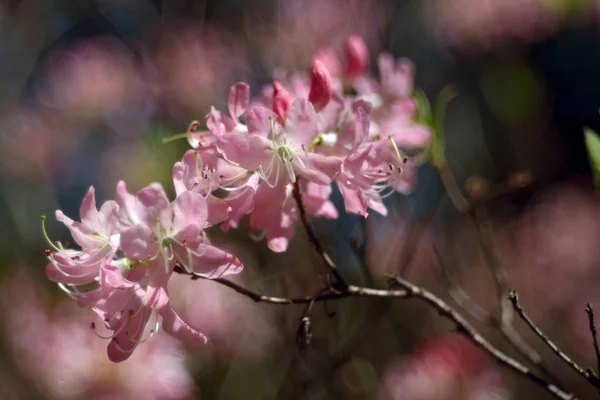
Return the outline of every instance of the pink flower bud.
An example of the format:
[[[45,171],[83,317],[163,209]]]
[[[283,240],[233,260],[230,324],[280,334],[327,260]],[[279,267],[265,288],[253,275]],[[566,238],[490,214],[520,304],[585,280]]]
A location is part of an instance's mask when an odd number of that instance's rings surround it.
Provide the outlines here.
[[[350,81],[365,74],[367,70],[369,62],[369,54],[368,49],[363,39],[357,35],[351,35],[346,42],[345,55],[346,58],[345,63],[345,71],[344,75],[345,79]]]
[[[329,103],[332,93],[332,83],[330,74],[328,70],[322,62],[318,60],[315,60],[311,69],[311,83],[309,95],[309,100],[314,106],[316,112],[321,111]]]
[[[277,114],[279,118],[279,122],[283,125],[285,122],[287,116],[287,112],[292,102],[292,99],[289,91],[278,82],[274,80],[273,85],[273,111]]]

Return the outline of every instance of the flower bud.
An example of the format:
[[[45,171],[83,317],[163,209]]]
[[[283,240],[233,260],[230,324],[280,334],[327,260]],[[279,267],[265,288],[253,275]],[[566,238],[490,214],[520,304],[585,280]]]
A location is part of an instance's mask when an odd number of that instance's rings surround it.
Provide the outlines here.
[[[360,76],[364,75],[367,71],[369,62],[369,54],[368,49],[363,39],[357,35],[351,35],[346,42],[345,55],[346,58],[345,63],[345,69],[344,78],[350,82]]]
[[[326,107],[331,98],[332,92],[332,84],[331,77],[328,70],[322,62],[318,60],[315,60],[312,66],[310,75],[311,77],[311,83],[309,95],[309,100],[314,106],[315,111],[319,111]]]
[[[285,122],[287,116],[287,112],[292,102],[291,96],[287,89],[285,89],[279,82],[275,81],[273,83],[273,111],[277,114],[279,118],[279,122],[283,125]]]

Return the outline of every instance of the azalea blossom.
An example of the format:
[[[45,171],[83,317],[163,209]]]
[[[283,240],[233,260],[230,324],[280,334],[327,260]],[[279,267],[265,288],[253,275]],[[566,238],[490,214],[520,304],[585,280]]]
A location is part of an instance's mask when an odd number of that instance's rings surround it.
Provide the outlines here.
[[[370,57],[366,43],[356,34],[347,39],[343,61],[339,61],[333,50],[326,48],[316,54],[308,71],[291,74],[280,73],[253,99],[249,84],[240,81],[231,86],[227,99],[227,112],[211,107],[205,117],[205,130],[198,121],[192,121],[184,134],[167,139],[186,138],[192,148],[172,167],[172,178],[176,196],[171,202],[161,184],[153,183],[132,194],[122,180],[118,182],[115,198],[104,203],[98,211],[93,186],[85,196],[80,211],[81,221],[75,221],[58,210],[55,217],[68,228],[78,248],[69,248],[49,240],[47,276],[84,307],[91,307],[103,323],[92,323],[93,331],[108,340],[108,359],[118,362],[128,359],[137,347],[151,338],[161,329],[181,340],[201,345],[208,340],[202,333],[182,320],[171,305],[168,285],[175,271],[210,280],[241,272],[243,264],[237,257],[211,244],[206,232],[208,227],[219,226],[223,232],[237,227],[247,214],[256,238],[264,238],[273,252],[285,252],[293,236],[300,207],[310,216],[334,219],[340,214],[329,198],[335,183],[343,196],[345,211],[367,217],[370,209],[386,216],[385,198],[396,193],[409,194],[416,183],[416,169],[428,159],[433,135],[430,128],[417,120],[417,104],[413,97],[414,68],[410,62],[383,54],[378,57],[379,79],[368,77]]]
[[[100,211],[96,210],[94,189],[90,188],[81,205],[81,223],[67,217],[60,211],[56,211],[57,219],[68,227],[81,250],[68,249],[50,242],[56,251],[48,251],[47,277],[56,282],[82,306],[90,306],[101,317],[108,334],[97,334],[110,340],[108,347],[108,358],[118,363],[129,357],[138,344],[145,342],[161,328],[181,340],[197,344],[205,344],[206,336],[184,323],[170,306],[167,285],[176,265],[188,273],[209,278],[216,278],[240,272],[243,264],[236,257],[212,245],[204,233],[204,229],[209,226],[207,200],[201,192],[187,190],[179,191],[176,199],[170,203],[160,184],[151,184],[133,195],[128,192],[124,181],[117,184],[116,201],[105,202]],[[98,331],[94,323],[91,328]]]

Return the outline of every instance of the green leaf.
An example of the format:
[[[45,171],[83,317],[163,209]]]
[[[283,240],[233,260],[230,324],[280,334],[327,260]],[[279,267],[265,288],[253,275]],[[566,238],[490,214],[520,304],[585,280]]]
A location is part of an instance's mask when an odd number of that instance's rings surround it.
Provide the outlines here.
[[[589,128],[584,129],[585,138],[585,142],[587,150],[588,156],[594,179],[594,184],[596,189],[600,192],[600,138],[597,133]]]

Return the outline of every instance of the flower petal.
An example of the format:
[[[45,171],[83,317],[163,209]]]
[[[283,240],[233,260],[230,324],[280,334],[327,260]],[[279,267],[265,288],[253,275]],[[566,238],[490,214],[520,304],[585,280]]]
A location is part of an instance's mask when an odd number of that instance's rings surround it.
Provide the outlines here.
[[[228,104],[229,112],[234,121],[237,122],[240,116],[244,114],[248,107],[250,99],[250,90],[249,85],[243,82],[239,82],[232,86],[229,92],[228,99]]]
[[[206,345],[207,339],[205,335],[191,327],[182,320],[170,306],[163,308],[160,312],[162,319],[162,327],[164,331],[181,341],[195,345]]]
[[[303,98],[297,98],[290,107],[287,114],[287,118],[285,126],[285,135],[298,146],[305,145],[307,147],[318,134],[317,115],[312,104]]]
[[[121,234],[120,243],[123,254],[131,261],[138,261],[149,260],[155,258],[159,251],[158,247],[156,243],[156,238],[154,232],[146,225],[140,224],[128,229]]]

